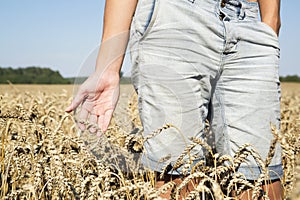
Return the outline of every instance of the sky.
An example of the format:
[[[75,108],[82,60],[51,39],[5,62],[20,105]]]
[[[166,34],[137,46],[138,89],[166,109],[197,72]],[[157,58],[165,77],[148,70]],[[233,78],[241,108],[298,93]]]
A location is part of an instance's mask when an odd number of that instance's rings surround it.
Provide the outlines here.
[[[64,77],[72,77],[86,75],[93,71],[95,59],[101,39],[103,23],[102,25],[104,10],[105,0],[4,0],[0,0],[0,66],[14,68],[32,66],[48,67],[54,70],[58,70]],[[281,52],[280,75],[283,76],[296,74],[300,76],[300,21],[300,0],[281,0],[281,11],[282,25],[279,39],[281,47]],[[130,62],[127,56],[122,69],[125,76],[130,76]]]

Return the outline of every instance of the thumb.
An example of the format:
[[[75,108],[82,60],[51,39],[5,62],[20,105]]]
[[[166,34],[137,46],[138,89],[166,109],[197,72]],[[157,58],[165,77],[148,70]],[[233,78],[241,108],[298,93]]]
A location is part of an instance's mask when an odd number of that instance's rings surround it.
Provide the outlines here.
[[[65,110],[65,112],[70,112],[77,108],[83,101],[86,97],[85,96],[82,92],[78,92],[77,94],[71,103]]]

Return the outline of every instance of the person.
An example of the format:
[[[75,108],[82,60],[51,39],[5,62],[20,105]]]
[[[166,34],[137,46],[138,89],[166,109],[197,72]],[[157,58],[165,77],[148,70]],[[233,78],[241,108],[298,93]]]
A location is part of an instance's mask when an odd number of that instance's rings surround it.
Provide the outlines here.
[[[191,142],[189,138],[204,138],[205,119],[210,120],[210,128],[213,132],[216,151],[220,154],[234,155],[239,146],[249,142],[265,160],[273,137],[271,130],[270,123],[280,129],[280,86],[278,74],[279,57],[279,48],[278,37],[280,26],[280,0],[201,0],[184,0],[178,1],[156,0],[106,0],[102,41],[97,60],[95,72],[81,85],[77,94],[66,111],[70,112],[81,104],[80,118],[98,124],[104,133],[107,129],[118,100],[119,92],[120,71],[129,38],[132,63],[132,82],[138,94],[139,110],[145,136],[168,123],[174,125],[144,143],[145,151],[142,157],[142,164],[159,173],[163,172],[166,166],[174,166],[176,160],[184,150]],[[280,179],[283,175],[280,144],[277,144],[275,154],[269,167],[269,176],[272,181],[263,187],[268,191],[270,199],[282,199],[283,190]],[[238,170],[249,180],[257,180],[260,174],[260,168],[253,158],[249,158],[246,164],[242,164]],[[203,151],[200,147],[196,147],[189,153],[196,163],[203,158]],[[251,191],[241,195],[239,199],[246,199],[251,198]],[[175,176],[183,173],[179,170],[167,172]],[[159,180],[156,185],[160,185],[168,180]],[[80,124],[81,128],[85,128],[84,124]]]

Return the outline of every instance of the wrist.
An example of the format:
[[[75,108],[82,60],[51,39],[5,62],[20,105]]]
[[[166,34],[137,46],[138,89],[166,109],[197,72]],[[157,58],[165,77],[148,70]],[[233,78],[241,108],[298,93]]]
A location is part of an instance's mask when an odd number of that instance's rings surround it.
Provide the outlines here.
[[[102,43],[98,53],[98,56],[96,62],[96,71],[109,71],[113,73],[120,73],[121,68],[125,55],[126,48],[121,45],[121,47],[116,44],[121,44],[117,41],[119,40],[113,40],[112,38],[112,40]]]
[[[98,73],[108,73],[112,75],[118,75],[119,77],[120,73],[122,64],[122,60],[124,59],[118,59],[112,63],[105,65],[102,64],[104,63],[97,64],[99,63],[96,63],[96,67],[95,71]]]
[[[107,77],[111,77],[115,79],[120,79],[120,70],[110,69],[112,68],[105,68],[107,69],[102,69],[98,70],[96,69],[94,73],[95,74],[98,76],[103,75]]]

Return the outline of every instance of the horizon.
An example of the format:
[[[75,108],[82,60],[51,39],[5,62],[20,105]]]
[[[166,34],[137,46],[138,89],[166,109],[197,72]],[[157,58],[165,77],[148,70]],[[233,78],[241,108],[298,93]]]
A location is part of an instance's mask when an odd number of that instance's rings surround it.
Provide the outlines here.
[[[35,66],[30,66],[18,67],[14,67],[8,66],[6,67],[0,66],[0,69],[6,68],[19,69],[23,69],[27,68],[34,67],[45,69],[50,69],[55,72],[58,72],[62,77],[66,79],[75,78],[87,78],[88,76],[89,75],[79,76],[64,76],[59,70],[55,70],[49,67]],[[300,79],[300,76],[297,74],[289,74],[285,75],[280,75],[280,77],[294,76],[298,76]],[[124,73],[122,76],[123,77],[130,78],[131,76],[131,74],[128,74],[130,75]]]

